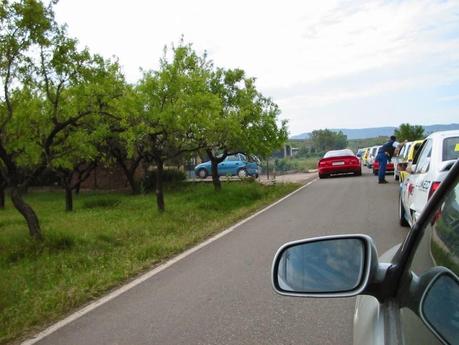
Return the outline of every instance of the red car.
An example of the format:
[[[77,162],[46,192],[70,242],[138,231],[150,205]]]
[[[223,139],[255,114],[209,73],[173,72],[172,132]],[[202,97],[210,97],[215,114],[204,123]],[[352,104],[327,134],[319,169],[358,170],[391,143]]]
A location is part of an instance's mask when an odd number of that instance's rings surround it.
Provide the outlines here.
[[[329,151],[325,154],[323,158],[318,161],[317,167],[319,174],[319,178],[325,178],[333,174],[352,173],[358,176],[362,175],[361,174],[361,166],[360,161],[349,148],[342,150],[337,150]]]
[[[388,162],[386,166],[386,174],[389,173],[393,173],[394,171],[394,165],[392,162]],[[379,161],[377,161],[375,160],[372,167],[374,176],[375,175],[378,175],[379,165]]]

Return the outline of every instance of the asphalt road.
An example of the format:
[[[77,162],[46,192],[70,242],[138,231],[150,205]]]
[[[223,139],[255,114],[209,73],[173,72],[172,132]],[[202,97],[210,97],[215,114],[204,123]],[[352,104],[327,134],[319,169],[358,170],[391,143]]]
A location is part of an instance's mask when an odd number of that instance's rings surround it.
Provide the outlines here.
[[[398,187],[391,176],[387,176],[391,184],[377,185],[377,178],[367,173],[360,177],[343,177],[319,180],[272,208],[239,227],[234,231],[196,252],[118,297],[44,338],[39,344],[98,344],[169,344],[173,345],[186,344],[334,344],[341,345],[352,344],[352,326],[354,298],[346,299],[309,299],[277,296],[271,289],[270,272],[273,255],[281,244],[287,241],[322,235],[350,233],[366,233],[373,237],[380,254],[402,240],[408,230],[399,226],[397,220],[397,199]]]

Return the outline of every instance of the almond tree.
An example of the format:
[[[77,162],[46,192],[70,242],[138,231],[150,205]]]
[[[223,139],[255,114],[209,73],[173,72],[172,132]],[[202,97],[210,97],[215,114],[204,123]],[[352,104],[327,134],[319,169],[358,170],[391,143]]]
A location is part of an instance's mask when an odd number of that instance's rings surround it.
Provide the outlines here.
[[[216,69],[212,74],[209,85],[211,92],[220,99],[220,106],[218,112],[211,113],[211,117],[202,122],[203,126],[200,131],[200,140],[211,162],[213,184],[216,191],[221,190],[221,185],[217,169],[219,164],[229,155],[238,153],[253,154],[265,157],[281,146],[287,139],[287,132],[286,121],[279,121],[280,110],[277,105],[268,98],[264,97],[255,87],[255,79],[246,77],[244,71],[239,69],[233,70]]]
[[[79,128],[87,121],[95,121],[97,117],[110,115],[111,102],[119,96],[122,81],[117,64],[92,55],[86,50],[77,50],[77,41],[67,37],[65,29],[55,22],[52,3],[46,8],[42,2],[34,0],[22,0],[13,2],[4,1],[0,6],[0,82],[2,89],[0,100],[0,165],[1,173],[9,188],[13,205],[24,217],[28,225],[30,235],[35,239],[42,239],[42,234],[38,218],[31,206],[24,201],[23,194],[34,178],[38,177],[56,158],[62,150],[56,148],[65,144],[73,129]]]
[[[220,100],[208,90],[208,74],[209,66],[205,56],[200,57],[195,53],[190,45],[186,45],[180,42],[179,46],[171,48],[172,57],[169,57],[167,48],[161,61],[159,71],[147,71],[136,87],[136,99],[128,109],[137,109],[127,115],[126,120],[128,130],[127,135],[132,147],[142,147],[144,159],[148,162],[153,162],[157,169],[156,191],[157,205],[159,211],[165,211],[162,177],[165,163],[185,153],[195,151],[201,148],[201,142],[196,139],[201,137],[202,120],[218,110]]]

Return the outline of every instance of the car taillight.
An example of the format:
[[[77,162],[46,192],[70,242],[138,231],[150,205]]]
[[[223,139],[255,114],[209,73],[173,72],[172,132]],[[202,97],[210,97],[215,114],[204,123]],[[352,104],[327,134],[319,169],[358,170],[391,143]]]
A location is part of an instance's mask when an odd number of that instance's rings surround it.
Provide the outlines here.
[[[429,200],[434,193],[439,187],[440,186],[440,182],[436,181],[434,182],[432,182],[429,192],[428,197]]]
[[[324,166],[325,165],[325,161],[319,161],[319,166]]]

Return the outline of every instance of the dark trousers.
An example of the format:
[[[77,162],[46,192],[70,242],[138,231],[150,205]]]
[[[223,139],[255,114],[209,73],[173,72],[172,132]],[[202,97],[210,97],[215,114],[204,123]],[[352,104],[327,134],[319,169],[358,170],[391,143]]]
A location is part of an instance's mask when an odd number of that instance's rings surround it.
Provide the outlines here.
[[[385,153],[378,153],[376,157],[376,159],[379,163],[378,178],[379,181],[381,181],[385,180],[386,168],[388,160],[388,159]]]

